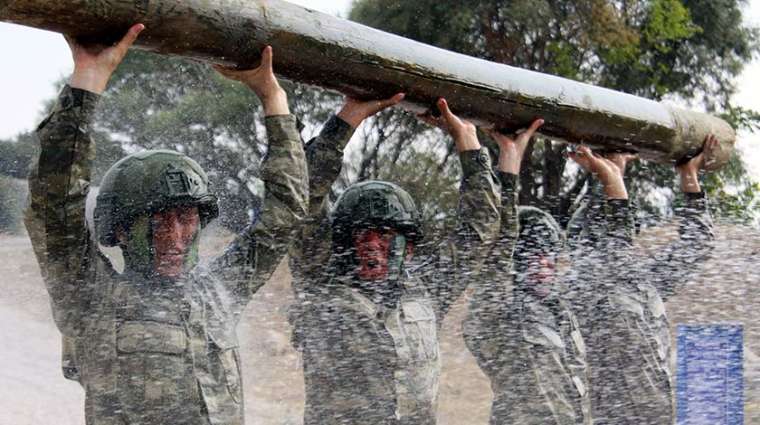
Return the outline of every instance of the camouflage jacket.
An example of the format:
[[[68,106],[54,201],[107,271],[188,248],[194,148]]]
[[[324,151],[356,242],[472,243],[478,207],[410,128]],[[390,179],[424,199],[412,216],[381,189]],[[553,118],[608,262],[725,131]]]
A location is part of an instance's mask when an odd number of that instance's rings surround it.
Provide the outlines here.
[[[236,325],[251,296],[266,282],[286,252],[292,233],[306,212],[308,185],[303,147],[293,116],[268,117],[266,123],[270,146],[261,174],[267,190],[261,218],[238,236],[224,254],[207,267],[197,267],[178,282],[149,281],[134,272],[117,273],[92,238],[85,221],[85,201],[89,188],[95,147],[90,136],[91,119],[99,97],[93,93],[65,87],[52,113],[37,129],[42,153],[30,179],[31,201],[25,220],[51,301],[53,315],[70,355],[65,366],[68,377],[77,379],[86,391],[86,415],[88,424],[243,424],[243,404]]]
[[[577,318],[556,287],[551,295],[541,298],[513,287],[512,256],[518,234],[516,188],[516,175],[500,174],[502,185],[502,229],[495,253],[488,263],[488,269],[482,274],[486,283],[476,285],[469,306],[469,313],[463,324],[465,342],[475,357],[480,367],[489,378],[494,395],[490,424],[547,424],[570,425],[590,423],[590,406],[585,347]]]
[[[568,284],[573,290],[573,302],[577,307],[584,339],[587,345],[593,421],[597,424],[672,424],[673,416],[670,332],[663,297],[674,293],[697,269],[698,265],[710,252],[713,236],[711,219],[704,194],[687,195],[686,207],[676,210],[681,219],[680,238],[652,259],[644,259],[632,253],[633,222],[627,201],[606,201],[590,209],[592,228],[590,242],[582,245],[581,255],[575,255],[573,270],[568,277]]]
[[[415,266],[407,266],[400,299],[392,307],[375,303],[351,287],[350,277],[337,275],[330,269],[331,243],[327,214],[331,197],[331,187],[341,170],[342,150],[353,132],[348,125],[335,118],[326,125],[321,135],[307,145],[310,176],[311,213],[301,236],[294,245],[291,264],[297,301],[290,315],[294,328],[294,344],[303,354],[306,390],[305,424],[434,424],[436,420],[437,394],[441,366],[437,335],[443,316],[467,286],[466,271],[475,269],[490,248],[499,228],[498,196],[487,150],[467,152],[460,155],[463,171],[458,230],[433,258],[427,258]]]

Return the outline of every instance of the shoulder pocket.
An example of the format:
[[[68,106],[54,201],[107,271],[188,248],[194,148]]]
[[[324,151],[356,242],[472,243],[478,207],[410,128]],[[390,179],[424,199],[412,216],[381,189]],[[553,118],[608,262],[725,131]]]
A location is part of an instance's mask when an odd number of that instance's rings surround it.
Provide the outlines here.
[[[185,352],[188,344],[186,333],[183,327],[153,322],[125,322],[119,328],[116,335],[118,351],[124,353],[151,352],[169,354],[179,354]]]

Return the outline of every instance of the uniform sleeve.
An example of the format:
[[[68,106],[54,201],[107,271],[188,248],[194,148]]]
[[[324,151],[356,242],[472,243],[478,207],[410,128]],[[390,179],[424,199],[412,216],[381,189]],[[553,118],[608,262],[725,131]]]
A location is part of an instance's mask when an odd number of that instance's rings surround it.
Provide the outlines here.
[[[328,220],[328,213],[331,202],[335,196],[333,191],[335,183],[339,177],[342,169],[344,149],[354,133],[354,129],[347,123],[334,115],[324,126],[320,134],[308,143],[306,149],[306,155],[309,172],[309,214],[298,232],[298,236],[290,251],[294,272],[308,281],[312,281],[316,276],[320,275],[331,254],[331,232]]]
[[[500,196],[487,147],[479,150],[461,152],[460,157],[463,175],[460,190],[457,228],[436,259],[436,269],[433,274],[433,278],[428,280],[428,288],[437,300],[439,323],[470,282],[477,277],[485,260],[492,250],[500,229]]]
[[[302,140],[296,126],[296,118],[291,115],[266,117],[266,126],[269,144],[268,153],[262,165],[261,176],[265,186],[265,194],[262,210],[258,220],[243,231],[231,244],[223,255],[214,261],[211,266],[212,273],[219,275],[235,294],[235,302],[245,305],[256,291],[269,279],[286,253],[296,230],[306,216],[308,207],[308,174]]]
[[[686,194],[685,206],[676,209],[676,214],[680,220],[679,227],[679,239],[664,248],[652,259],[642,267],[644,274],[649,281],[655,285],[664,299],[675,294],[680,286],[686,283],[698,269],[700,263],[705,261],[714,247],[712,242],[715,238],[712,219],[709,209],[708,201],[704,192],[694,194]]]
[[[90,186],[92,164],[95,156],[95,147],[90,134],[91,121],[99,98],[96,94],[66,86],[62,91],[52,112],[38,127],[37,132],[41,150],[38,160],[32,167],[29,180],[30,194],[30,203],[25,213],[25,223],[50,297],[54,319],[64,335],[74,337],[83,331],[85,319],[95,301],[95,281],[96,264],[100,259],[86,223],[85,205]]]
[[[519,232],[519,223],[517,213],[517,175],[498,172],[498,176],[501,183],[501,223],[499,236],[492,254],[486,259],[484,272],[474,286],[467,316],[463,324],[464,340],[482,369],[492,376],[499,373],[503,366],[504,357],[507,351],[507,344],[513,343],[507,319],[510,302],[510,286],[513,279],[512,270],[512,257]]]

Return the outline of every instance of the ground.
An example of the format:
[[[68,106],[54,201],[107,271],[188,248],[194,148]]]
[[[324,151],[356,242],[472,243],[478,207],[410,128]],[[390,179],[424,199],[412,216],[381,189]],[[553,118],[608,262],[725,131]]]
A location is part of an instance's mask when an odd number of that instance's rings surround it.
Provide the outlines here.
[[[46,293],[28,239],[24,236],[0,235],[0,340],[3,346],[0,350],[0,381],[0,423],[19,425],[36,424],[83,425],[83,392],[78,384],[65,380],[60,371],[60,337],[52,321]],[[754,353],[760,353],[760,303],[755,287],[760,281],[760,270],[757,266],[760,255],[760,233],[744,228],[720,227],[718,245],[714,259],[704,266],[700,278],[691,283],[668,304],[671,323],[742,323],[745,327],[745,402],[746,423],[760,423],[760,358]],[[289,344],[290,330],[286,317],[288,305],[292,300],[288,267],[283,263],[268,284],[258,293],[249,307],[239,329],[244,373],[247,423],[257,425],[300,425],[303,406],[303,381],[299,356]],[[463,298],[445,321],[441,340],[444,369],[441,385],[439,423],[443,425],[469,425],[486,424],[492,395],[487,381],[463,343],[460,324],[465,312]],[[205,239],[207,251],[217,251],[225,241],[216,237]],[[661,243],[665,235],[649,233],[642,236],[645,241],[650,236]]]

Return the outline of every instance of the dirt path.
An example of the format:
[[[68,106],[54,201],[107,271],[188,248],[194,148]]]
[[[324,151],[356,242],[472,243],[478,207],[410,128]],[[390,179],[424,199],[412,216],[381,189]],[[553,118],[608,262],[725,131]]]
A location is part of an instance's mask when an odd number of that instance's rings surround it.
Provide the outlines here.
[[[60,337],[52,321],[48,301],[30,245],[25,237],[0,236],[0,362],[3,366],[0,370],[0,423],[19,425],[35,424],[83,425],[83,392],[78,385],[64,379],[60,371]],[[246,400],[247,423],[257,425],[300,425],[303,406],[303,380],[299,355],[289,345],[290,328],[287,322],[287,308],[292,300],[289,273],[286,265],[281,265],[272,280],[258,293],[249,307],[238,331],[241,338]],[[760,236],[722,228],[718,254],[700,278],[669,303],[669,312],[672,323],[693,323],[737,322],[745,325],[746,354],[745,358],[747,423],[760,423],[760,363],[756,354],[760,352],[760,297],[756,297],[760,277],[759,256]],[[439,421],[441,425],[470,425],[487,424],[491,395],[490,386],[462,342],[460,323],[465,314],[464,300],[460,300],[444,323],[441,343],[444,366],[441,387]],[[222,246],[224,240],[207,240],[214,251]]]

